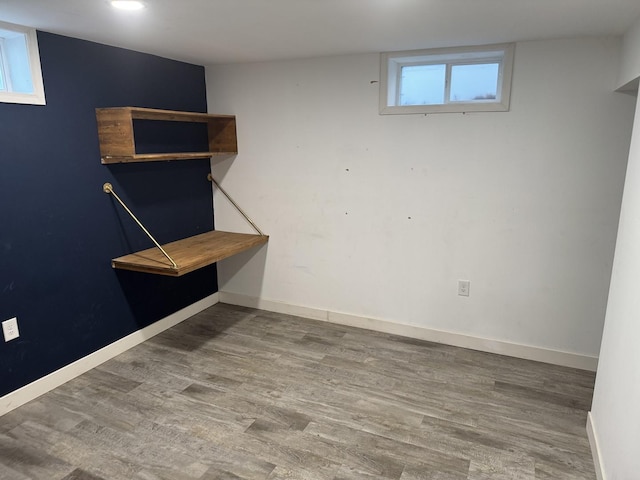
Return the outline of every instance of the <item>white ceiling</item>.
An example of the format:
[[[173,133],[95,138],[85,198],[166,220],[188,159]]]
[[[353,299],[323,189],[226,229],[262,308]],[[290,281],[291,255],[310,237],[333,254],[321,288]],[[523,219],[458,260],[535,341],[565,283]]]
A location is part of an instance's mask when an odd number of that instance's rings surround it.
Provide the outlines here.
[[[599,35],[622,35],[640,14],[640,0],[146,0],[147,8],[139,12],[116,11],[104,0],[0,0],[0,20],[34,27],[41,30],[127,48],[202,65],[311,57],[331,55],[506,42],[520,40]]]

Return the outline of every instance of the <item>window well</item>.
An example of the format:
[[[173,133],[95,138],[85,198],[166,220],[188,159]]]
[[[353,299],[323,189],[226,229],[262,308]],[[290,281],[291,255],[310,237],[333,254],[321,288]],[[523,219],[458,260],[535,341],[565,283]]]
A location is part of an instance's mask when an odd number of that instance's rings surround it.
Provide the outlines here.
[[[45,105],[45,98],[36,33],[34,29],[8,23],[0,22],[0,102]]]
[[[453,48],[383,53],[381,57],[380,114],[442,113],[449,112],[492,111],[509,111],[512,66],[514,50],[513,44],[474,47]]]

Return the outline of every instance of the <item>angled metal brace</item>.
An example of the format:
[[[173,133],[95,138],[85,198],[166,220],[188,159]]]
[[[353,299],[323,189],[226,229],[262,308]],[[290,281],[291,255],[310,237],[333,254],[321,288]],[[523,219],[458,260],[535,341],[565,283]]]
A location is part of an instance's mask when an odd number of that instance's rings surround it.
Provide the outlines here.
[[[251,225],[261,236],[266,236],[239,206],[220,185],[213,177],[210,172],[207,177],[209,181],[211,181],[230,202],[238,211]]]
[[[112,185],[109,183],[105,183],[103,186],[103,192],[112,195],[121,205],[125,210],[133,219],[144,232],[153,242],[155,245],[162,253],[171,263],[173,269],[178,269],[176,262],[171,258],[163,248],[155,239],[151,234],[137,218],[133,213],[114,191]]]

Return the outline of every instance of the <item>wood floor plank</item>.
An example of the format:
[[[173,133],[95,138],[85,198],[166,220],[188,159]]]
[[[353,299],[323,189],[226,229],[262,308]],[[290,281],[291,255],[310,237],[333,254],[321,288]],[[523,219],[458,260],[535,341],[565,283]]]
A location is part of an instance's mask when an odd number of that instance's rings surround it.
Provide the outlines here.
[[[328,480],[351,479],[423,480],[596,480],[584,424],[593,393],[594,373],[469,350],[249,308],[218,304],[0,418],[0,480],[134,480],[291,479]]]

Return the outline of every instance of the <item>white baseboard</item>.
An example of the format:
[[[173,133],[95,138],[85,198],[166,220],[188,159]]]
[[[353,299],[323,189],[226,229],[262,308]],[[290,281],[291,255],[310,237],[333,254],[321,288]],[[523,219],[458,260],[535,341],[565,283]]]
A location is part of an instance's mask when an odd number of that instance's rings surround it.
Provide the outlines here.
[[[215,293],[209,296],[115,342],[108,345],[76,361],[0,398],[0,416],[50,391],[97,366],[160,333],[178,324],[205,309],[219,302],[219,294]]]
[[[398,335],[439,343],[509,356],[591,371],[596,371],[598,358],[574,353],[566,352],[478,337],[452,332],[432,329],[399,323],[381,319],[370,318],[295,305],[229,292],[219,291],[220,302],[308,318]]]
[[[588,412],[586,428],[587,434],[591,449],[596,475],[598,480],[606,480],[606,476],[604,471],[598,439],[591,411]]]

